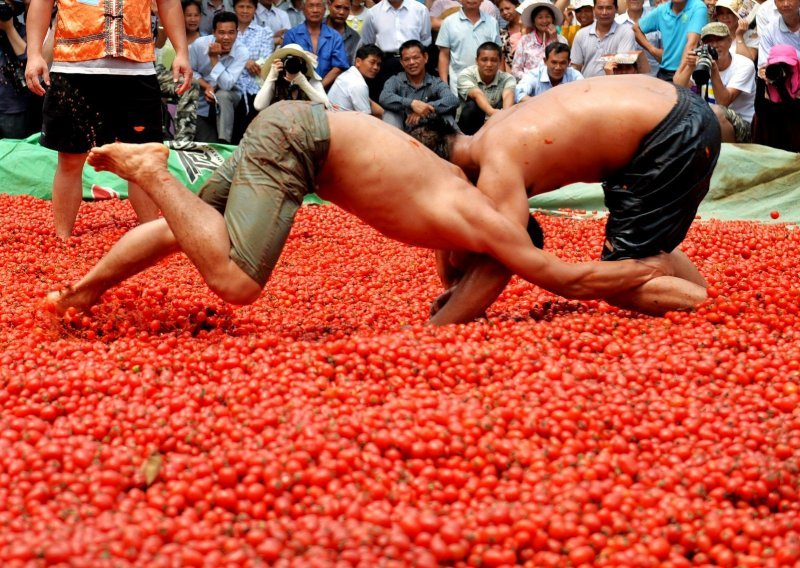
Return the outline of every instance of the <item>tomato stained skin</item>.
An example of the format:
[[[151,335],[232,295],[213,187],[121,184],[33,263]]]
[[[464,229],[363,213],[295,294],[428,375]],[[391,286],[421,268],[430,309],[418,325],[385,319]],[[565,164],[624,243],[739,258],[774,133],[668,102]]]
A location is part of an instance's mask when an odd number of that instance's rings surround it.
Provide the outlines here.
[[[514,277],[483,320],[462,326],[425,327],[430,301],[441,292],[432,252],[392,242],[335,207],[301,207],[282,255],[261,297],[251,306],[229,306],[211,294],[189,261],[178,253],[106,292],[88,314],[69,309],[62,319],[40,306],[45,292],[79,280],[136,221],[128,203],[111,201],[82,204],[74,238],[62,243],[54,237],[50,205],[42,200],[0,194],[0,295],[0,565],[153,566],[357,565],[394,566],[791,566],[800,562],[800,317],[800,233],[788,222],[696,221],[681,246],[708,282],[707,299],[696,310],[646,318],[598,301],[567,301]],[[537,215],[546,235],[546,249],[569,262],[594,260],[604,234],[604,220]]]

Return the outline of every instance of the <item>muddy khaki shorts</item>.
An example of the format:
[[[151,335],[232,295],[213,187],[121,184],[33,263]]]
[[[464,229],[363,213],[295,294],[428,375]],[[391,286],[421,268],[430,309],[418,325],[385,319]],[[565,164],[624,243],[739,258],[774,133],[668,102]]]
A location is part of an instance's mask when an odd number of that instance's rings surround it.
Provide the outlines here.
[[[709,190],[711,176],[720,153],[721,135],[718,119],[705,101],[682,87],[676,87],[679,99],[671,111],[642,142],[636,156],[624,170],[603,183],[605,202],[609,215],[606,227],[606,241],[601,257],[604,261],[647,257],[663,252],[672,252],[684,239],[695,217],[699,205]]]
[[[268,107],[256,116],[236,150],[210,177],[199,192],[199,197],[219,211],[224,217],[231,242],[231,259],[247,274],[263,287],[268,280],[285,244],[298,209],[305,195],[314,191],[316,175],[324,164],[329,148],[329,127],[324,108],[321,104],[293,101],[282,101]]]

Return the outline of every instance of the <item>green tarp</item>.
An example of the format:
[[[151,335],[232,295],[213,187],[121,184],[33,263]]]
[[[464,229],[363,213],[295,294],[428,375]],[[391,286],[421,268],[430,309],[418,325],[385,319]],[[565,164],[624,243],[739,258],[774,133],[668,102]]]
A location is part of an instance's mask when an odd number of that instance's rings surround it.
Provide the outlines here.
[[[756,145],[723,144],[722,152],[712,180],[711,190],[701,206],[699,213],[702,217],[724,219],[746,219],[770,221],[770,211],[780,212],[780,221],[800,222],[800,155]],[[40,146],[37,135],[24,140],[0,140],[0,193],[31,195],[50,200],[52,183],[57,161],[56,153]],[[208,176],[234,150],[231,146],[211,144],[190,144],[172,147],[169,162],[170,171],[189,188],[196,192]],[[599,184],[575,184],[530,200],[531,208],[551,210],[568,208],[589,211],[603,211],[603,195]],[[116,176],[86,167],[83,176],[84,198],[97,199],[128,196],[126,184]],[[312,195],[305,201],[320,203],[319,199]]]

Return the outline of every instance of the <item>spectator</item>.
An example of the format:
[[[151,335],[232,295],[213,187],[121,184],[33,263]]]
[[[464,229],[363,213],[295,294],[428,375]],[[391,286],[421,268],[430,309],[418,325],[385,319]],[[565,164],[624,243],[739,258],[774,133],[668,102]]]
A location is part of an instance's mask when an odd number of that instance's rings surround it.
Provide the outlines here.
[[[514,58],[512,68],[512,73],[518,82],[524,74],[539,67],[544,61],[546,47],[550,44],[556,42],[568,44],[567,40],[561,35],[557,33],[556,26],[563,22],[563,15],[555,6],[546,0],[527,0],[516,9],[521,13],[522,24],[531,32],[520,39]]]
[[[463,3],[458,0],[434,0],[430,7],[431,28],[434,33],[440,30],[444,20],[461,9]],[[481,0],[479,9],[482,14],[493,17],[497,20],[500,16],[500,12],[497,6],[490,0]]]
[[[632,29],[628,26],[618,25],[615,20],[617,0],[596,0],[594,7],[594,22],[589,26],[580,30],[576,35],[571,51],[573,67],[582,73],[585,78],[589,78],[604,75],[603,67],[605,62],[600,59],[605,55],[623,52],[632,52],[639,51]],[[646,69],[647,62],[645,57],[641,54],[640,68]]]
[[[304,7],[305,21],[287,31],[284,35],[284,45],[296,44],[315,55],[317,60],[317,67],[315,71],[322,77],[322,83],[325,89],[329,89],[338,75],[350,67],[341,35],[323,22],[325,9],[323,0],[306,0]]]
[[[510,73],[513,63],[513,58],[520,39],[528,32],[522,24],[520,15],[517,11],[519,4],[519,0],[499,0],[498,7],[501,15],[507,26],[501,28],[499,32],[503,54],[502,70]]]
[[[766,28],[758,30],[759,40],[758,68],[764,68],[771,49],[776,45],[791,45],[800,55],[800,0],[775,0],[778,16],[771,19]]]
[[[756,22],[756,29],[760,35],[761,32],[769,27],[770,23],[779,17],[779,13],[776,5],[775,0],[765,0],[761,3],[756,5],[753,9],[757,10],[755,18]]]
[[[408,132],[416,126],[435,117],[439,117],[455,125],[455,114],[458,107],[458,99],[444,82],[426,72],[427,55],[424,45],[417,40],[408,40],[400,46],[401,62],[404,71],[389,79],[384,86],[379,103],[385,109],[383,120]]]
[[[654,57],[658,58],[659,53],[647,39],[646,34],[656,31],[661,33],[662,44],[660,68],[657,74],[658,78],[670,81],[683,60],[686,52],[698,43],[701,29],[708,21],[706,7],[701,0],[671,0],[660,5],[641,17],[638,23],[633,26],[636,39],[639,44]]]
[[[349,65],[353,66],[360,40],[360,36],[354,29],[347,25],[347,20],[351,10],[351,0],[328,0],[328,16],[326,20],[327,25],[339,33],[343,41]]]
[[[663,51],[660,32],[655,31],[645,34],[645,40],[649,45],[649,49],[644,48],[644,54],[647,59],[649,70],[647,74],[656,77],[660,66],[660,61]],[[627,10],[623,13],[616,16],[616,22],[620,25],[628,26],[632,29],[638,22],[645,12],[644,5],[644,0],[627,0]],[[657,54],[654,57],[653,53]]]
[[[61,2],[53,34],[53,64],[49,70],[42,49],[53,11],[53,0],[32,0],[27,13],[28,53],[26,84],[35,95],[44,95],[41,145],[58,152],[58,163],[53,182],[53,206],[55,230],[58,237],[65,239],[71,235],[82,199],[82,173],[87,154],[92,147],[119,140],[136,143],[162,142],[162,103],[154,64],[155,54],[150,0],[134,0],[113,4],[117,18],[110,20],[106,14],[107,6],[100,3]],[[192,71],[189,64],[182,10],[178,0],[157,0],[158,11],[166,32],[176,51],[172,66],[174,82],[183,81],[177,92],[182,93],[191,86]],[[128,183],[128,197],[141,223],[158,217],[158,208],[138,185]],[[46,96],[40,78],[48,88]]]
[[[272,0],[260,0],[255,15],[255,20],[258,25],[271,29],[273,37],[274,45],[281,45],[283,41],[283,35],[291,26],[288,14],[286,12],[275,7]]]
[[[304,6],[304,0],[283,0],[280,2],[275,4],[275,7],[284,11],[288,16],[290,24],[290,29],[299,25],[305,21]]]
[[[403,71],[399,51],[402,44],[409,40],[418,40],[425,48],[431,44],[431,22],[429,12],[425,5],[413,0],[383,0],[368,11],[361,32],[361,45],[375,44],[384,52],[384,58],[380,72],[371,86],[372,97],[381,95],[383,86],[388,79]]]
[[[736,38],[731,44],[731,54],[737,53],[748,58],[751,62],[756,60],[758,51],[758,36],[755,30],[751,30],[747,21],[739,16],[739,0],[718,0],[715,6],[715,21],[723,23],[729,28],[731,38]]]
[[[526,73],[517,85],[515,95],[516,102],[521,102],[529,98],[540,94],[556,86],[574,81],[583,79],[582,73],[570,66],[570,49],[568,45],[558,42],[553,42],[546,47],[545,54],[545,60],[543,65]]]
[[[479,8],[480,0],[462,0],[462,8],[456,13],[444,20],[436,41],[439,51],[438,73],[440,78],[447,83],[449,78],[451,88],[456,94],[459,73],[474,62],[478,47],[486,42],[500,43],[498,23],[496,19],[481,12]]]
[[[330,109],[330,104],[322,85],[320,76],[314,71],[317,66],[316,56],[296,44],[290,44],[276,50],[262,66],[262,74],[268,70],[265,80],[254,101],[255,108],[260,111],[273,103],[284,100],[298,100],[320,102]]]
[[[747,143],[751,141],[751,123],[753,118],[756,87],[755,80],[755,69],[751,60],[737,53],[731,54],[732,39],[728,26],[721,22],[714,22],[703,27],[701,33],[702,44],[715,48],[718,59],[712,61],[709,79],[705,84],[700,83],[696,85],[702,92],[705,88],[706,98],[717,116],[722,129],[723,142]],[[697,81],[697,75],[693,75],[697,67],[698,55],[692,50],[687,56],[686,60],[674,77],[674,82],[685,87]]]
[[[511,74],[500,70],[502,58],[502,50],[498,44],[491,42],[486,42],[479,46],[476,55],[475,64],[462,70],[458,77],[458,93],[461,103],[458,125],[462,132],[469,135],[473,134],[479,130],[487,119],[502,109],[510,108],[514,103],[514,91],[517,83]]]
[[[363,24],[366,17],[367,13],[363,0],[352,0],[350,12],[347,19],[347,24],[356,31],[360,35],[362,30]]]
[[[347,71],[341,74],[334,83],[329,93],[329,99],[334,110],[355,111],[371,114],[379,118],[383,117],[383,109],[377,103],[370,99],[368,86],[366,80],[375,78],[379,71],[383,56],[381,51],[376,45],[364,45],[359,48],[355,57],[355,64]]]
[[[26,86],[24,73],[26,57],[26,50],[25,31],[24,26],[15,16],[22,13],[25,5],[9,0],[3,0],[3,4],[10,9],[6,19],[0,18],[0,81],[0,139],[5,138],[22,139],[29,135],[27,113],[30,102],[30,93]]]
[[[197,117],[198,89],[194,87],[188,89],[179,95],[177,91],[181,84],[175,82],[170,68],[175,56],[175,49],[168,39],[160,51],[160,58],[156,65],[156,73],[162,98],[176,103],[175,115],[174,134],[169,132],[169,123],[165,121],[163,125],[163,136],[165,140],[171,137],[174,141],[182,143],[194,141],[195,137]],[[200,0],[183,0],[182,5],[186,35],[187,45],[191,45],[200,36],[199,29],[201,13],[200,8]]]
[[[561,33],[567,40],[572,48],[574,46],[574,39],[579,30],[590,26],[594,21],[594,0],[576,0],[578,1],[565,12],[565,21],[561,28]],[[570,20],[574,17],[576,23],[572,24]]]
[[[213,22],[213,35],[200,37],[190,47],[189,52],[193,70],[196,74],[202,95],[198,101],[196,141],[230,143],[233,137],[235,107],[243,96],[236,86],[249,58],[249,51],[241,42],[237,41],[238,29],[238,20],[236,14],[229,12],[223,12],[216,15]]]
[[[788,45],[776,45],[769,51],[764,72],[767,81],[758,81],[756,100],[756,112],[753,125],[753,142],[793,152],[800,152],[800,65],[796,48]]]
[[[216,15],[224,11],[231,12],[233,11],[233,7],[232,0],[201,0],[201,14],[200,31],[201,35],[210,35],[213,31],[213,20]]]
[[[256,0],[234,0],[234,7],[238,22],[238,33],[236,43],[247,48],[248,58],[236,84],[236,89],[243,94],[246,116],[240,122],[237,133],[230,141],[236,145],[247,126],[255,116],[257,112],[253,105],[253,101],[260,88],[260,82],[256,80],[261,76],[261,65],[257,62],[267,59],[274,49],[274,42],[271,28],[258,25],[255,20],[258,5]]]

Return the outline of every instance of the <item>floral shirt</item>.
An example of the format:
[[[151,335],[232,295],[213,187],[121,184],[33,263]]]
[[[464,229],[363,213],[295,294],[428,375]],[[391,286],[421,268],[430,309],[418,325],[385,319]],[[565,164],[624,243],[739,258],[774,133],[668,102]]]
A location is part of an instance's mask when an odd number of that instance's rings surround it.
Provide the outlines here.
[[[563,36],[559,34],[556,40],[552,40],[547,43],[540,41],[535,30],[520,38],[513,60],[512,71],[512,75],[519,81],[525,73],[537,68],[543,63],[545,56],[545,50],[548,44],[557,41],[568,45],[567,41]]]

